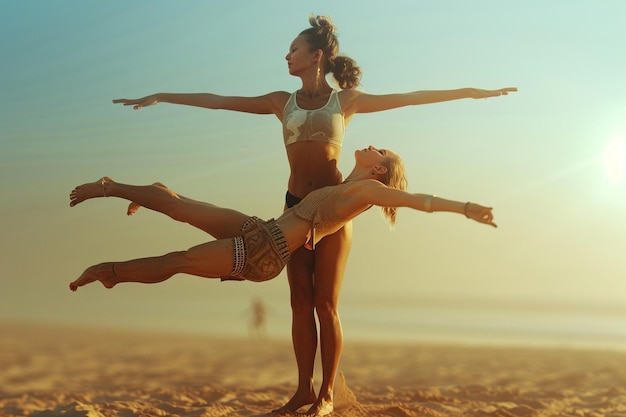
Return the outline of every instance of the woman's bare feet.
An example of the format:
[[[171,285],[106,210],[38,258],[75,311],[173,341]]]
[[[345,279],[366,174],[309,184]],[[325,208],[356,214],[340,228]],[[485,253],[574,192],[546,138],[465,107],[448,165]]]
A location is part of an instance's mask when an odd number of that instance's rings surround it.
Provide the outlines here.
[[[100,197],[107,197],[105,189],[105,184],[114,182],[110,177],[104,177],[94,182],[84,184],[76,187],[71,191],[70,196],[70,206],[72,207],[88,199]]]
[[[131,202],[128,207],[127,211],[127,215],[130,216],[131,216],[137,212],[141,206],[140,204],[133,202]]]
[[[325,416],[331,414],[334,409],[333,400],[318,399],[304,415],[308,416],[319,417]]]
[[[108,262],[92,266],[85,270],[78,279],[68,285],[72,291],[76,291],[80,287],[99,280],[106,288],[111,288],[117,284],[114,267],[114,263]]]
[[[303,406],[315,403],[317,398],[314,391],[310,391],[309,393],[304,394],[300,394],[297,391],[292,398],[283,406],[279,408],[271,411],[274,414],[278,414],[293,413]]]

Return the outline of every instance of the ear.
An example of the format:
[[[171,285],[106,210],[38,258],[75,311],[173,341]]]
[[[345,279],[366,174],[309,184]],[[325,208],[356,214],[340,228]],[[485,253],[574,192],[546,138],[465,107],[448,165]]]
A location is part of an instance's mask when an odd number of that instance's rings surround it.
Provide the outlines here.
[[[373,167],[373,172],[374,172],[379,175],[381,175],[387,173],[388,170],[387,167],[381,165],[377,165]]]
[[[321,61],[323,56],[323,52],[321,49],[317,49],[314,53],[313,60],[313,62],[319,62]]]

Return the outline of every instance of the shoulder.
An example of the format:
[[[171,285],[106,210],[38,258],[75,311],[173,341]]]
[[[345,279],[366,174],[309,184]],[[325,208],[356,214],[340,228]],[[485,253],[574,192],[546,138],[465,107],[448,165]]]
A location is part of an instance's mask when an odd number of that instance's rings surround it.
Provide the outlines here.
[[[354,181],[349,183],[345,193],[353,194],[357,194],[361,195],[366,198],[370,192],[383,188],[389,188],[379,181],[374,179],[363,179],[365,180]]]
[[[284,109],[291,95],[291,93],[284,91],[275,91],[259,97],[268,103],[272,107],[272,112],[278,116],[281,121],[282,119],[283,109]]]
[[[348,118],[355,114],[360,112],[362,107],[363,100],[366,100],[370,95],[361,91],[354,89],[345,89],[338,92],[338,97],[342,108],[344,113],[344,117]]]
[[[265,95],[267,98],[273,101],[286,103],[286,102],[290,97],[293,94],[286,91],[275,91]]]
[[[342,100],[353,100],[364,94],[363,92],[358,90],[352,89],[344,89],[338,91],[337,94],[341,101]]]
[[[366,204],[382,206],[389,197],[389,196],[394,194],[397,190],[394,189],[375,179],[360,180],[351,195],[362,204]]]

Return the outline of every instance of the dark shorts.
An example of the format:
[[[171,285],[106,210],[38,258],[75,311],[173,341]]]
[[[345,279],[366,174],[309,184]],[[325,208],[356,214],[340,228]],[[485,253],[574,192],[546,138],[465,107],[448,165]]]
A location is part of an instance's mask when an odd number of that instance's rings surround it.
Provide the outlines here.
[[[289,209],[290,208],[302,201],[302,198],[297,197],[292,194],[288,191],[286,193],[285,199],[286,205]]]

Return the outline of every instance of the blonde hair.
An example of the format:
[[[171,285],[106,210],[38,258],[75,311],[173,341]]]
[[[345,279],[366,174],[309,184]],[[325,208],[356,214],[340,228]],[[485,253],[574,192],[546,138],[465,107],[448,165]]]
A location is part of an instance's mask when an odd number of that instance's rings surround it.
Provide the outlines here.
[[[309,17],[310,28],[304,30],[299,34],[304,36],[310,48],[310,51],[321,49],[324,55],[323,69],[325,74],[332,73],[338,85],[342,89],[354,89],[359,85],[362,72],[361,68],[357,66],[355,61],[347,56],[339,55],[339,45],[334,26],[330,18],[323,16],[314,16],[312,13]]]
[[[406,178],[405,168],[402,160],[400,156],[389,150],[385,150],[385,157],[381,164],[387,168],[387,172],[382,177],[381,182],[382,182],[389,187],[401,190],[406,191],[408,187],[408,182]],[[381,207],[382,214],[388,221],[391,228],[395,227],[397,211],[397,207]]]

